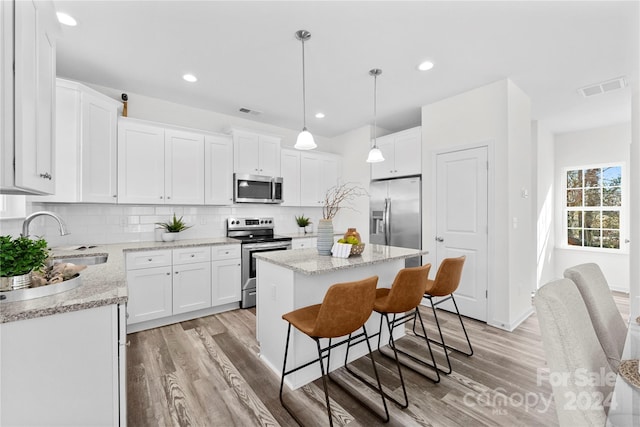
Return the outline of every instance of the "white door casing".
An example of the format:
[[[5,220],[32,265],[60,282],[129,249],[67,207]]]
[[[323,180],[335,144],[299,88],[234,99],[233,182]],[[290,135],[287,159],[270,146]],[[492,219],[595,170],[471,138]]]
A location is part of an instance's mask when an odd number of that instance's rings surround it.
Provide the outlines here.
[[[487,321],[488,253],[488,146],[436,154],[436,181],[435,185],[436,203],[436,259],[437,265],[433,267],[430,276],[434,277],[438,267],[444,258],[466,256],[460,285],[454,294],[461,314],[482,321]],[[448,302],[439,307],[452,310],[452,305]]]

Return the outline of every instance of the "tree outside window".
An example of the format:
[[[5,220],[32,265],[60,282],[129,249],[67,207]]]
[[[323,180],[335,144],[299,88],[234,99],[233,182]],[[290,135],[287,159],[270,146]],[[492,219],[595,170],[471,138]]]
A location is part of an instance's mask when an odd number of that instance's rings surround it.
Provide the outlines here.
[[[616,166],[599,167],[566,170],[566,206],[567,244],[570,246],[612,249],[620,249],[620,219],[622,203],[622,166]]]

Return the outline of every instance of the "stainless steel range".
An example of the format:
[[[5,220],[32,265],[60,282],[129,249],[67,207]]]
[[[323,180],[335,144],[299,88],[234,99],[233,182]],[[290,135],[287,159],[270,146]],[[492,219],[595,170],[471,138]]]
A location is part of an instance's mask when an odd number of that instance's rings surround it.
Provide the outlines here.
[[[241,308],[249,308],[256,305],[256,261],[252,255],[261,252],[274,251],[291,249],[292,237],[287,237],[274,235],[274,229],[275,225],[272,217],[259,217],[245,218],[231,217],[227,219],[227,237],[239,239],[241,242],[241,271],[242,291]]]

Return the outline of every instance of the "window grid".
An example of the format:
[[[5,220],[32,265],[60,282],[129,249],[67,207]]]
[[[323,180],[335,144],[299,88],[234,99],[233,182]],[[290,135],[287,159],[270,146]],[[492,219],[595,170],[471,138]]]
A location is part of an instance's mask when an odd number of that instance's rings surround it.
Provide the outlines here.
[[[622,203],[622,193],[621,166],[609,166],[607,167],[600,167],[566,170],[566,196],[565,203],[567,238],[567,245],[574,247],[583,247],[620,250],[620,219]]]

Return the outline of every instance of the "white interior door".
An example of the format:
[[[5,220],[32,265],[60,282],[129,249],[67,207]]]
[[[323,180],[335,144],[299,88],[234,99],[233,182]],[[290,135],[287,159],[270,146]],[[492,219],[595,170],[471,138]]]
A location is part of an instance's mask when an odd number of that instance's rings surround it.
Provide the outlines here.
[[[479,147],[460,151],[438,154],[436,168],[436,254],[437,268],[444,258],[466,256],[460,286],[454,294],[461,314],[485,322],[487,318],[488,234],[488,166],[487,147]],[[444,303],[441,307],[447,309]]]

